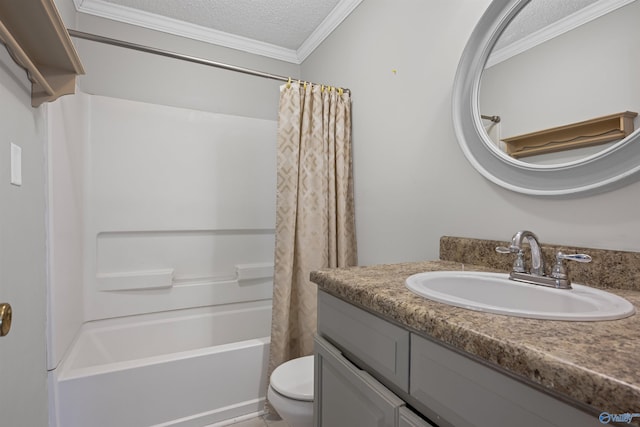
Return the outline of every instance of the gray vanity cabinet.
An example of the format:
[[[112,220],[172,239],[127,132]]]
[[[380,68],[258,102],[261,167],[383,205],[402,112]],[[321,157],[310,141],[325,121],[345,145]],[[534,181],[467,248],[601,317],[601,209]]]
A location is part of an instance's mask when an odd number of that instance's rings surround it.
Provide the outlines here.
[[[314,427],[429,427],[428,419],[441,427],[594,427],[601,426],[597,414],[585,412],[485,364],[385,320],[322,291],[318,292],[318,334],[315,345],[315,400]]]

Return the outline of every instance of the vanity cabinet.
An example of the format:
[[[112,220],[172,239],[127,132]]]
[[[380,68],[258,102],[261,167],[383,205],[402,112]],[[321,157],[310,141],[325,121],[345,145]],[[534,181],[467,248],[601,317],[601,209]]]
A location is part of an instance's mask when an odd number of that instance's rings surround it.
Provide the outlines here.
[[[321,291],[318,294],[318,334],[315,345],[315,398],[314,427],[425,427],[429,426],[450,427],[495,427],[508,426],[531,427],[601,427],[597,414],[585,412],[485,364],[399,326]]]

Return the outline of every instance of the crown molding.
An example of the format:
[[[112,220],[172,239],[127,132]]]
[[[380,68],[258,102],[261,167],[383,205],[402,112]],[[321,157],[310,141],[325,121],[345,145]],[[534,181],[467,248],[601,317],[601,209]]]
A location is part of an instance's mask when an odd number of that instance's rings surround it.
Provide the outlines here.
[[[341,0],[325,19],[303,43],[297,50],[298,63],[302,63],[350,14],[363,0]]]
[[[341,0],[338,4],[301,46],[298,50],[290,49],[248,38],[232,34],[139,10],[111,3],[101,0],[73,0],[75,7],[78,12],[100,17],[192,39],[292,63],[299,64],[316,49],[346,17],[360,4],[362,0]]]
[[[531,34],[492,53],[488,59],[485,68],[489,68],[512,57],[528,50],[547,41],[559,36],[589,22],[616,10],[634,1],[635,0],[601,0],[586,7],[575,13],[570,15]]]
[[[98,0],[73,0],[78,12],[84,13],[129,24],[188,38],[239,50],[288,62],[299,63],[296,51],[271,44],[201,26],[143,11]]]

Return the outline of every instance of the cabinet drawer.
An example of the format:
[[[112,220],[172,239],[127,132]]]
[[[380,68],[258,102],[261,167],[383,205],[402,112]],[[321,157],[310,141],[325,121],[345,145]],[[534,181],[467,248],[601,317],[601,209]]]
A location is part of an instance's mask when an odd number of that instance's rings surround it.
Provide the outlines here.
[[[421,406],[416,407],[435,422],[444,426],[473,427],[516,426],[523,427],[565,427],[569,426],[592,427],[602,426],[598,420],[598,416],[581,411],[536,389],[473,360],[417,335],[411,333],[411,386],[410,395],[416,399]]]
[[[317,336],[315,342],[315,373],[314,426],[319,427],[352,427],[356,426],[379,427],[395,427],[399,409],[403,406],[404,402],[367,373],[359,369],[342,356],[340,352],[328,342]]]
[[[328,339],[355,361],[361,362],[404,392],[408,392],[409,370],[409,332],[324,292],[320,291],[318,295],[318,335]]]

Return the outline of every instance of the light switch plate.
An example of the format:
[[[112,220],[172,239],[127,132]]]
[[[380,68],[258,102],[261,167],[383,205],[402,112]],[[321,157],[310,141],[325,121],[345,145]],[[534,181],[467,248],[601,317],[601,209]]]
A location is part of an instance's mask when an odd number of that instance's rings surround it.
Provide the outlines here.
[[[21,147],[11,142],[11,184],[18,186],[22,186],[21,155]]]

